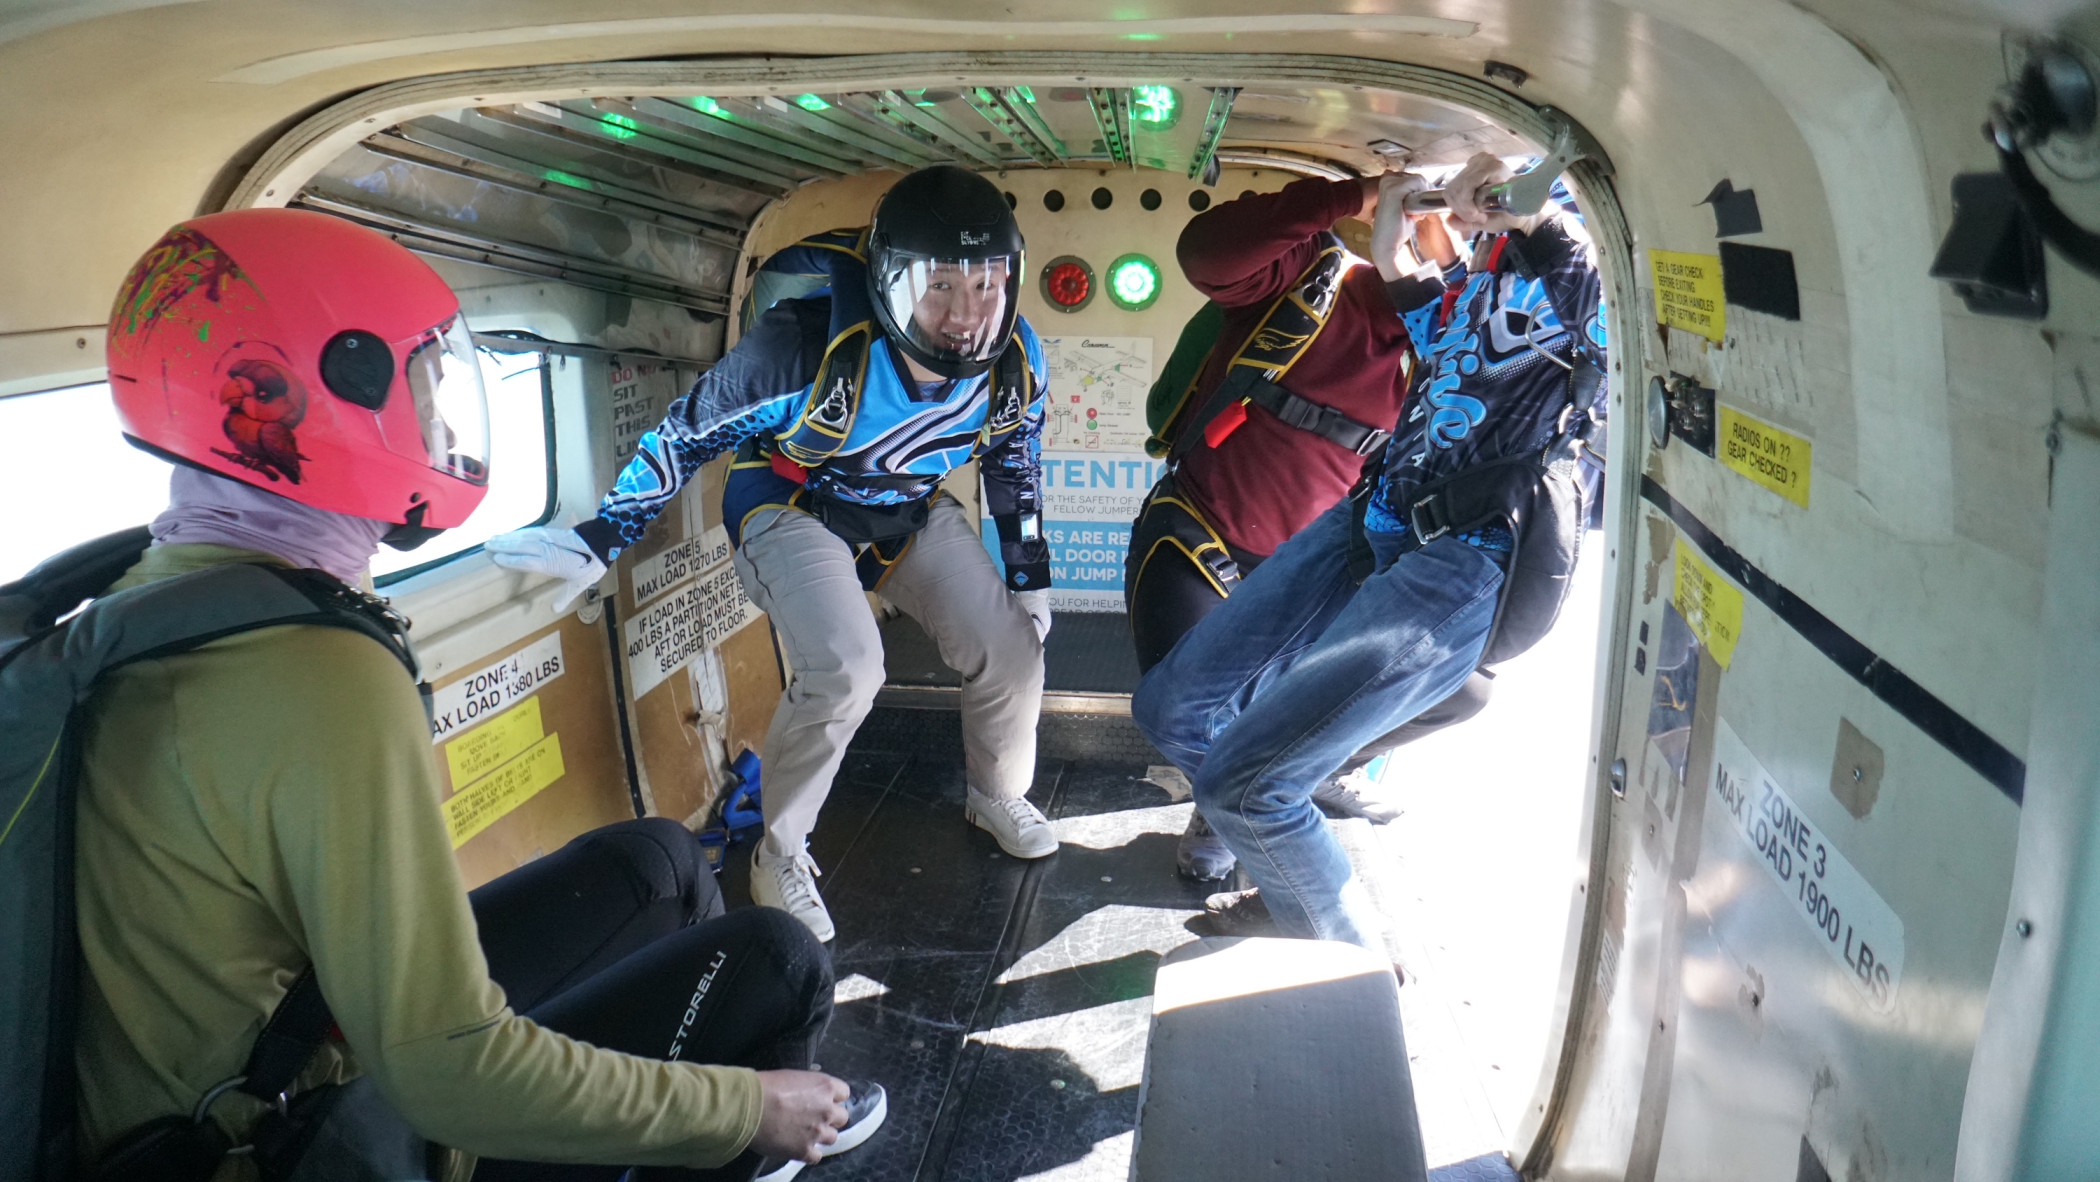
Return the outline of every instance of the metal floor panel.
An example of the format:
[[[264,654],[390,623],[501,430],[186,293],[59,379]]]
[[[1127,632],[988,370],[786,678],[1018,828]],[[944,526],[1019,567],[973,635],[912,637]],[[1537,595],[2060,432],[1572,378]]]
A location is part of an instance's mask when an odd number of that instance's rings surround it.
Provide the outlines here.
[[[1051,819],[1063,845],[1053,857],[1025,863],[1002,854],[990,836],[964,821],[960,722],[954,710],[877,708],[864,723],[841,768],[810,845],[839,935],[832,947],[840,998],[819,1061],[827,1072],[882,1082],[891,1095],[889,1123],[869,1142],[802,1175],[818,1182],[1121,1182],[1129,1175],[1154,980],[1162,955],[1198,937],[1189,925],[1211,887],[1185,882],[1174,873],[1174,847],[1192,808],[1143,778],[1158,755],[1118,750],[1116,742],[1043,739],[1090,757],[1042,756],[1031,797]],[[748,841],[730,852],[722,882],[732,907],[748,901]],[[1129,726],[1128,718],[1073,716],[1074,736]],[[1351,829],[1359,821],[1335,826],[1355,856],[1377,848]],[[1421,1105],[1425,1119],[1443,1115],[1431,1096]],[[1418,1014],[1407,1013],[1412,1046]]]
[[[1058,613],[1045,644],[1045,688],[1047,693],[1131,693],[1139,678],[1127,617],[1123,613]],[[889,684],[914,687],[954,687],[960,684],[958,675],[941,661],[936,644],[914,619],[901,614],[880,622]]]
[[[1030,863],[1012,859],[964,819],[959,722],[951,711],[877,709],[850,749],[810,845],[823,874],[817,881],[840,933],[832,946],[841,997],[819,1059],[829,1073],[881,1081],[891,1094],[889,1123],[868,1143],[803,1175],[821,1182],[1016,1180],[1051,1173],[1063,1182],[1127,1177],[1153,975],[1162,952],[1196,937],[1184,927],[1207,891],[1173,874],[1173,847],[1189,810],[1143,779],[1145,762],[1041,760],[1032,798],[1054,820],[1064,846],[1057,855]],[[727,858],[722,882],[733,907],[748,900],[748,841]]]

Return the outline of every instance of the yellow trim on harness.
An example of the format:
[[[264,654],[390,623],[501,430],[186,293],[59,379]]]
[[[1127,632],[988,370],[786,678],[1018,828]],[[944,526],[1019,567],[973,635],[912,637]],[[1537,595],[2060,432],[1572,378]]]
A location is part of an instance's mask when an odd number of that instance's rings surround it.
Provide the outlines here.
[[[1006,431],[1010,435],[1024,421],[1038,393],[1036,375],[1017,328],[1010,336],[1007,349],[1021,348],[1022,389],[1020,396],[1020,420]],[[993,400],[999,393],[996,377],[998,368],[996,360],[993,367],[986,375],[986,414],[971,461],[975,460],[990,449],[996,409]]]
[[[807,427],[818,434],[839,440],[841,447],[848,440],[857,418],[869,357],[876,343],[873,321],[862,321],[842,331],[826,345],[825,364],[821,364],[812,385],[804,411],[793,426],[775,436],[776,442],[784,445],[781,450],[785,451],[789,438]],[[862,351],[852,385],[855,394],[847,406],[843,429],[835,432],[818,423],[812,422],[810,416],[820,403],[822,393],[821,386],[828,385],[830,376],[828,362],[832,353],[845,341],[856,334],[865,334],[869,342]]]
[[[1271,382],[1279,384],[1324,330],[1339,299],[1340,278],[1336,279],[1333,299],[1324,314],[1306,303],[1300,295],[1308,281],[1327,261],[1330,255],[1343,254],[1343,275],[1347,269],[1347,249],[1337,241],[1322,249],[1281,295],[1273,299],[1264,315],[1235,351],[1224,369],[1228,376],[1232,367],[1242,365],[1262,371]],[[1261,344],[1264,335],[1271,331],[1271,323],[1287,303],[1293,304],[1314,322],[1312,331],[1303,335],[1289,334],[1290,338]],[[1187,410],[1207,367],[1207,363],[1199,366],[1171,412],[1163,421],[1163,431],[1173,429]],[[1266,352],[1294,351],[1287,362],[1280,366],[1248,358],[1247,353],[1259,345]],[[1146,452],[1158,458],[1165,458],[1173,448],[1162,434],[1154,434],[1145,441]]]
[[[1149,568],[1150,562],[1162,546],[1170,543],[1187,557],[1192,565],[1211,585],[1221,599],[1229,598],[1229,593],[1198,556],[1202,551],[1214,548],[1213,544],[1207,543],[1192,550],[1172,535],[1165,535],[1155,541],[1140,563],[1138,574],[1132,585],[1132,598],[1135,599],[1144,574]]]
[[[1213,526],[1211,526],[1207,519],[1190,504],[1181,498],[1173,496],[1163,496],[1155,499],[1152,503],[1161,504],[1170,504],[1178,506],[1186,512],[1210,535],[1214,544],[1223,547],[1224,543]]]
[[[883,568],[883,572],[877,579],[874,587],[869,590],[878,592],[915,544],[919,533],[915,532],[907,537],[904,547],[892,558],[884,559],[876,543],[867,543],[863,555],[856,555],[856,566],[860,557],[867,553],[872,553],[877,561]],[[937,488],[928,498],[929,516],[942,497],[950,495],[945,488]]]
[[[827,354],[834,350],[844,340],[855,333],[865,330],[872,332],[873,321],[861,321],[843,330],[828,342],[826,348]]]
[[[1270,381],[1280,384],[1282,380],[1310,348],[1330,320],[1333,310],[1333,302],[1324,313],[1304,301],[1300,295],[1307,279],[1321,267],[1330,254],[1347,254],[1345,247],[1335,243],[1324,248],[1267,312],[1234,355],[1228,366],[1244,365],[1270,372]],[[1286,348],[1295,350],[1289,360],[1280,367],[1246,358],[1247,351],[1256,346],[1286,301],[1295,305],[1313,320],[1316,327],[1301,340],[1261,347],[1271,350]],[[1336,282],[1336,298],[1338,302],[1340,278]]]
[[[41,786],[52,765],[64,739],[63,731],[59,738],[55,740],[36,776],[14,813],[10,816],[6,828],[0,831],[0,844],[4,844],[7,839]]]
[[[798,489],[791,497],[789,503],[765,503],[754,507],[746,513],[740,521],[738,535],[740,539],[745,538],[752,518],[761,512],[771,509],[800,512],[813,517],[813,513],[793,502],[806,493],[807,489]]]
[[[867,553],[872,553],[876,561],[883,569],[882,573],[876,580],[873,590],[880,591],[890,576],[894,573],[896,566],[909,552],[915,543],[918,534],[914,533],[906,541],[904,548],[892,559],[884,559],[880,551],[873,543],[869,543]]]
[[[855,248],[850,248],[812,239],[806,239],[796,244],[813,248],[832,250],[849,256],[862,263],[866,263],[866,256],[863,249]],[[861,232],[860,242],[864,244],[867,232],[864,228]]]
[[[1135,599],[1144,574],[1161,544],[1171,542],[1182,552],[1213,587],[1222,598],[1229,598],[1230,594],[1198,556],[1203,552],[1214,549],[1227,558],[1231,557],[1230,551],[1216,530],[1200,512],[1183,499],[1171,496],[1162,496],[1148,500],[1144,511],[1148,511],[1153,504],[1165,504],[1177,506],[1202,528],[1211,540],[1192,549],[1169,533],[1154,541],[1139,564],[1137,575],[1132,581],[1130,598]]]
[[[1163,420],[1164,424],[1171,425],[1182,415],[1201,381],[1204,367],[1199,363],[1173,408]],[[1144,448],[1147,453],[1155,458],[1165,458],[1172,446],[1157,434],[1152,434],[1145,441]]]

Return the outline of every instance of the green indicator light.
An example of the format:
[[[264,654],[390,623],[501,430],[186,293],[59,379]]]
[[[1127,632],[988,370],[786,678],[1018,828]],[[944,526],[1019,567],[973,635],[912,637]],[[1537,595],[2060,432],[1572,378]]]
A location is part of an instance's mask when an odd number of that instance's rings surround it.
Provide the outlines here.
[[[729,113],[714,100],[706,96],[696,96],[689,100],[689,105],[699,112],[720,118],[726,119],[730,117]]]
[[[584,178],[559,170],[547,170],[542,174],[546,180],[568,186],[587,190],[592,188],[591,182]]]
[[[814,94],[806,93],[797,96],[796,101],[797,105],[810,112],[819,112],[830,109],[831,105],[825,100]]]
[[[630,117],[616,113],[609,113],[601,116],[601,126],[606,133],[623,140],[632,139],[638,135],[639,124]]]
[[[1131,113],[1133,121],[1152,129],[1161,130],[1171,127],[1179,120],[1180,108],[1178,94],[1173,88],[1163,85],[1141,85],[1131,88]]]
[[[1151,305],[1159,296],[1161,289],[1160,273],[1155,263],[1149,258],[1141,254],[1132,253],[1120,257],[1113,262],[1108,271],[1108,287],[1111,298],[1118,306],[1131,311],[1141,310]]]
[[[1132,33],[1123,35],[1123,39],[1131,41],[1138,41],[1145,42],[1162,40],[1162,35],[1157,33]]]

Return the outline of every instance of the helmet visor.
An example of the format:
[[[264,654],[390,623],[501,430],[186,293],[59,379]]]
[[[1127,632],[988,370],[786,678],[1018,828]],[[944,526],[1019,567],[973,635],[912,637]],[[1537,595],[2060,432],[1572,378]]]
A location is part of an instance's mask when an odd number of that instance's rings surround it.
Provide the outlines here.
[[[406,363],[406,379],[414,403],[420,435],[413,450],[392,442],[392,451],[420,453],[432,469],[479,486],[487,484],[489,439],[487,402],[474,343],[463,317],[456,317],[426,334],[411,348]]]
[[[939,258],[893,250],[884,257],[876,289],[893,323],[902,327],[917,347],[933,357],[967,365],[987,364],[1003,349],[1014,322],[1023,259],[1017,254],[970,259]]]

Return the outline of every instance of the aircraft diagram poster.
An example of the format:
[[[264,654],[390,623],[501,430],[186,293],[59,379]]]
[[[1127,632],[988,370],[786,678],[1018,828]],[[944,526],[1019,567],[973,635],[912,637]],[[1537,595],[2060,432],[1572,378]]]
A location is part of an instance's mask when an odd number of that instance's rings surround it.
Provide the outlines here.
[[[1146,398],[1153,380],[1151,337],[1042,337],[1049,374],[1043,444],[1045,499],[1044,528],[1051,545],[1053,610],[1122,612],[1123,565],[1132,521],[1163,465],[1144,453]],[[996,528],[988,518],[981,523],[988,548],[998,555]]]

